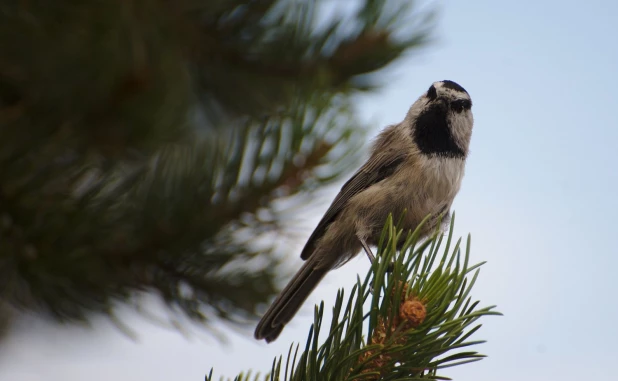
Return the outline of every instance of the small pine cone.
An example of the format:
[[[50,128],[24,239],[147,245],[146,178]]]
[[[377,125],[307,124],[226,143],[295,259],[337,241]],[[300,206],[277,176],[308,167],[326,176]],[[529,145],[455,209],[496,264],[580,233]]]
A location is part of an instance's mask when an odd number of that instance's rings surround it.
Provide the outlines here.
[[[415,328],[422,324],[426,317],[426,309],[423,303],[418,300],[413,299],[405,301],[401,306],[399,311],[400,319],[408,322],[410,327]]]

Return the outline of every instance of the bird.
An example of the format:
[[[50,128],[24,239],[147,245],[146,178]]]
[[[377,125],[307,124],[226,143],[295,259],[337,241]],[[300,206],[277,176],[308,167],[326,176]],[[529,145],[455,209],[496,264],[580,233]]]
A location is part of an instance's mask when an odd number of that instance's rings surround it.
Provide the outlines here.
[[[272,303],[259,322],[254,333],[255,340],[264,340],[269,343],[277,339],[286,324],[290,322],[310,294],[329,271],[340,267],[363,250],[372,262],[375,258],[370,246],[377,246],[384,225],[389,214],[402,216],[402,228],[414,231],[423,219],[431,215],[421,228],[420,237],[426,237],[434,231],[438,223],[449,219],[451,206],[461,186],[474,123],[471,97],[463,87],[451,80],[441,80],[433,83],[411,106],[402,122],[385,127],[374,140],[368,159],[343,186],[308,239],[300,255],[305,262]]]

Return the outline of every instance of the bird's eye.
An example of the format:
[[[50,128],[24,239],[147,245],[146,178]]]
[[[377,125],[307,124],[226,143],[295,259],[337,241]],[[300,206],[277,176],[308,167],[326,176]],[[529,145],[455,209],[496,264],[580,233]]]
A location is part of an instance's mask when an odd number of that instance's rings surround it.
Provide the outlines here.
[[[456,112],[460,113],[465,110],[467,110],[471,108],[471,102],[467,100],[458,100],[451,102],[451,109]]]

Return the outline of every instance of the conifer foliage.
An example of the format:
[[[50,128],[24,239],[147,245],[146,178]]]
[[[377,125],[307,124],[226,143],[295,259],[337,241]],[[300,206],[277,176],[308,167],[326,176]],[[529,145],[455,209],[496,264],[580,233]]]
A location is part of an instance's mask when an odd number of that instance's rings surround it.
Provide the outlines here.
[[[471,292],[483,263],[473,265],[469,263],[471,239],[469,235],[463,255],[461,248],[461,239],[453,243],[453,218],[447,239],[438,231],[429,239],[419,243],[418,236],[419,228],[407,235],[402,249],[397,251],[397,243],[405,232],[395,227],[390,217],[385,226],[379,245],[378,258],[364,280],[358,279],[346,299],[344,289],[338,292],[330,323],[324,320],[324,302],[315,307],[314,320],[306,341],[291,346],[288,355],[274,360],[270,373],[265,376],[240,373],[234,381],[271,380],[351,381],[356,380],[409,380],[448,379],[439,374],[445,368],[477,361],[485,357],[469,347],[484,343],[471,337],[482,326],[477,321],[484,316],[499,315],[492,306],[479,308],[479,302],[472,299]],[[206,376],[206,381],[214,381],[213,369]],[[392,265],[392,273],[386,270]]]
[[[357,118],[351,105],[354,95],[380,87],[379,71],[405,54],[425,46],[432,24],[431,13],[415,11],[409,2],[359,0],[340,17],[325,18],[323,9],[334,3],[326,0],[133,0],[129,1],[9,0],[0,3],[0,286],[1,322],[9,309],[45,314],[61,321],[87,320],[91,313],[112,314],[115,303],[131,301],[136,293],[144,291],[158,293],[171,308],[203,323],[217,317],[230,321],[243,321],[255,315],[256,307],[270,299],[277,290],[279,262],[275,247],[259,239],[278,230],[294,207],[305,202],[315,190],[353,169],[365,140],[365,127]]]

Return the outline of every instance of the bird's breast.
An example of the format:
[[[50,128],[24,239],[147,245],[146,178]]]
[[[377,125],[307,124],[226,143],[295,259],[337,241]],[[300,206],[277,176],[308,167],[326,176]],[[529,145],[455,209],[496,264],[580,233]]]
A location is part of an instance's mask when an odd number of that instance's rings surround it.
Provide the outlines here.
[[[393,192],[393,198],[399,198],[399,204],[408,211],[406,219],[410,229],[414,229],[419,222],[429,214],[435,215],[447,211],[450,207],[460,187],[464,172],[464,161],[459,159],[435,157],[426,159],[416,163],[415,166],[401,173],[406,179],[399,182],[400,187]]]
[[[429,187],[434,188],[436,193],[454,197],[460,187],[464,175],[465,163],[463,159],[456,158],[430,157],[419,163],[422,174]]]

